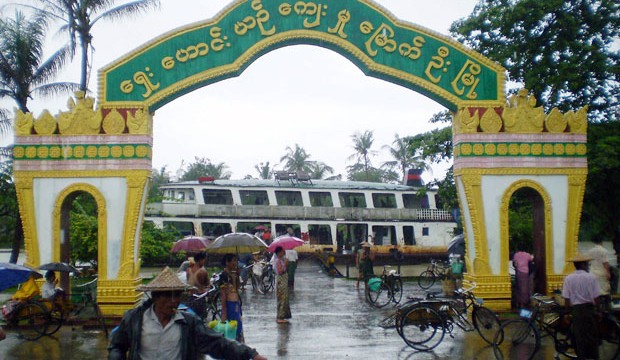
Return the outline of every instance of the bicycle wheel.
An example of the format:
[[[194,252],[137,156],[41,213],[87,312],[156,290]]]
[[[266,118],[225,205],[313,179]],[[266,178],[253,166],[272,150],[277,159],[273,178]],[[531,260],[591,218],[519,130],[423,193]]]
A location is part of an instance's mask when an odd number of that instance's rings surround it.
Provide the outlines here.
[[[525,360],[532,359],[540,347],[540,336],[537,329],[525,319],[516,319],[507,321],[502,324],[493,341],[495,354],[498,359],[521,359]]]
[[[419,275],[418,280],[418,285],[423,289],[427,289],[431,287],[435,282],[435,273],[429,270],[426,270]]]
[[[106,337],[107,339],[108,337],[108,330],[106,326],[105,319],[97,302],[93,298],[93,307],[97,320],[103,331]]]
[[[431,307],[424,305],[420,305],[412,308],[400,319],[400,329],[399,333],[407,345],[417,350],[424,351],[429,351],[436,347],[443,339],[445,335],[444,321],[439,313]]]
[[[45,308],[41,304],[34,302],[26,302],[18,307],[16,311],[17,314],[15,318],[15,322],[18,330],[19,336],[27,340],[33,341],[38,339],[42,336],[45,335],[49,321],[49,314]]]
[[[392,278],[392,299],[397,305],[402,300],[403,292],[403,284],[402,279],[399,277],[401,276],[397,276]]]
[[[557,331],[553,334],[554,342],[554,348],[558,353],[563,355],[568,358],[577,358],[577,356],[573,343],[572,335],[570,331]]]
[[[61,327],[64,320],[63,310],[61,305],[57,303],[54,303],[52,308],[49,314],[49,322],[44,335],[51,335],[57,332]]]
[[[601,334],[601,342],[599,345],[599,356],[600,360],[615,359],[619,358],[620,352],[620,326],[616,320],[614,319],[612,315],[604,314],[599,324],[599,334]]]
[[[266,292],[272,291],[274,289],[275,283],[275,279],[274,272],[272,271],[270,271],[264,279]]]
[[[455,324],[460,328],[466,332],[473,331],[475,327],[468,319],[468,314],[466,309],[459,310],[451,306],[450,307],[451,317],[454,324]]]
[[[500,322],[496,314],[491,310],[483,306],[474,307],[472,314],[473,324],[475,328],[484,341],[492,345],[494,342],[495,334],[497,333],[501,326]],[[501,343],[503,339],[501,334],[498,340]]]
[[[370,304],[378,308],[382,308],[391,302],[392,296],[390,288],[386,283],[382,282],[379,287],[376,291],[371,291],[369,286],[366,286],[366,297]]]
[[[221,300],[219,297],[219,293],[218,296],[212,300],[210,300],[207,304],[206,312],[204,320],[208,323],[209,321],[216,320],[220,320],[221,318]]]

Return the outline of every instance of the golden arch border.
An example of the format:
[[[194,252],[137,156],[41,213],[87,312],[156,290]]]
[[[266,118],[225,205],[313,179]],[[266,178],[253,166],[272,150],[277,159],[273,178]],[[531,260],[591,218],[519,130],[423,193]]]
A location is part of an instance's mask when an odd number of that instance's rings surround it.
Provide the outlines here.
[[[500,257],[500,275],[508,275],[509,243],[509,210],[510,200],[514,193],[519,190],[525,188],[531,188],[539,194],[543,200],[544,215],[545,243],[545,265],[546,269],[553,269],[553,250],[552,217],[552,209],[551,198],[544,186],[537,182],[530,179],[522,179],[513,183],[505,190],[501,200],[500,211]]]
[[[98,255],[99,279],[104,280],[107,278],[107,222],[106,203],[105,198],[95,186],[85,183],[76,183],[68,186],[61,191],[56,198],[53,211],[52,261],[60,261],[60,257],[61,237],[60,239],[62,206],[65,200],[72,194],[76,192],[85,192],[94,197],[97,204],[98,232],[98,241],[97,239]]]

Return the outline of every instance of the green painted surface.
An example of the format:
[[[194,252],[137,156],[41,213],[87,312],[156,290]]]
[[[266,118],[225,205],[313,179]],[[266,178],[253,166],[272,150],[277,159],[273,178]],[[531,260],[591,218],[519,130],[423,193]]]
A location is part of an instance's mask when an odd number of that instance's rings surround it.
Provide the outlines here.
[[[102,70],[106,84],[104,102],[140,102],[149,101],[152,111],[179,96],[201,86],[238,75],[254,60],[263,54],[279,47],[297,44],[311,44],[331,49],[350,59],[368,75],[396,83],[420,92],[454,110],[457,103],[488,101],[503,101],[503,69],[495,64],[485,65],[483,57],[468,50],[452,40],[435,35],[430,31],[415,30],[413,26],[399,26],[379,11],[363,1],[324,0],[319,3],[253,0],[238,3],[232,7],[217,21],[191,27],[154,41],[108,68]],[[228,66],[241,58],[245,61],[234,66]]]
[[[130,159],[152,159],[152,147],[146,144],[102,144],[52,145],[44,144],[42,145],[15,145],[13,149],[15,161],[28,160],[107,160]]]
[[[510,156],[529,157],[569,157],[578,158],[587,156],[587,147],[585,143],[571,143],[549,142],[542,143],[520,142],[501,142],[489,143],[465,142],[455,145],[454,153],[455,157],[506,157]]]

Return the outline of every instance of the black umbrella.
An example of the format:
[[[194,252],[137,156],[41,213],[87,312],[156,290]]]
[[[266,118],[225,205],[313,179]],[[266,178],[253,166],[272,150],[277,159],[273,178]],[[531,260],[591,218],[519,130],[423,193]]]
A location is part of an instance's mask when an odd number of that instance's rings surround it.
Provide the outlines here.
[[[44,270],[49,270],[63,272],[72,272],[77,274],[81,272],[78,269],[71,265],[67,263],[61,262],[52,262],[39,266],[39,268],[37,269]]]

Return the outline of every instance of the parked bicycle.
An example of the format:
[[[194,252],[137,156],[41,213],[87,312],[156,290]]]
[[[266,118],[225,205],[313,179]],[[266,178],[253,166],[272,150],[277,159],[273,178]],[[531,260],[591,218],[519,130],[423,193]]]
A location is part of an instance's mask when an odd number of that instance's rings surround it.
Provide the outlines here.
[[[259,293],[264,294],[274,289],[275,283],[275,275],[272,264],[266,261],[259,261],[251,265],[252,267],[251,280],[253,289],[258,291]]]
[[[183,304],[189,308],[207,324],[211,321],[221,319],[221,307],[220,288],[221,284],[220,279],[220,273],[214,273],[210,280],[210,285],[209,289],[201,294],[191,294],[187,301]]]
[[[456,290],[453,297],[437,297],[433,294],[428,294],[426,298],[411,298],[392,315],[381,322],[383,327],[395,327],[398,333],[408,346],[421,351],[429,351],[439,345],[447,332],[451,337],[454,330],[454,325],[466,331],[471,331],[475,329],[485,342],[492,344],[495,335],[500,326],[499,319],[493,311],[483,306],[483,300],[476,298],[473,292],[477,284],[472,283],[470,287]],[[471,310],[472,322],[467,318]]]
[[[444,279],[448,270],[450,269],[450,265],[448,262],[438,261],[431,259],[431,262],[427,269],[420,274],[418,278],[418,285],[423,289],[428,289],[434,285],[436,281],[440,281]]]
[[[577,358],[574,348],[570,322],[564,321],[567,310],[552,299],[536,293],[531,299],[534,306],[533,310],[521,309],[519,318],[506,321],[501,326],[494,340],[494,351],[497,358],[503,358],[512,359],[518,354],[519,359],[532,359],[541,347],[541,339],[547,336],[552,338],[557,358],[562,355],[568,358]],[[601,336],[599,344],[599,359],[617,359],[620,354],[620,326],[612,314],[604,313],[598,319],[598,332]]]
[[[382,273],[380,277],[376,277],[369,279],[365,291],[366,298],[369,303],[374,306],[380,308],[385,306],[391,302],[398,304],[402,298],[403,283],[399,273],[395,270],[388,270],[386,269],[392,266],[384,265]]]

